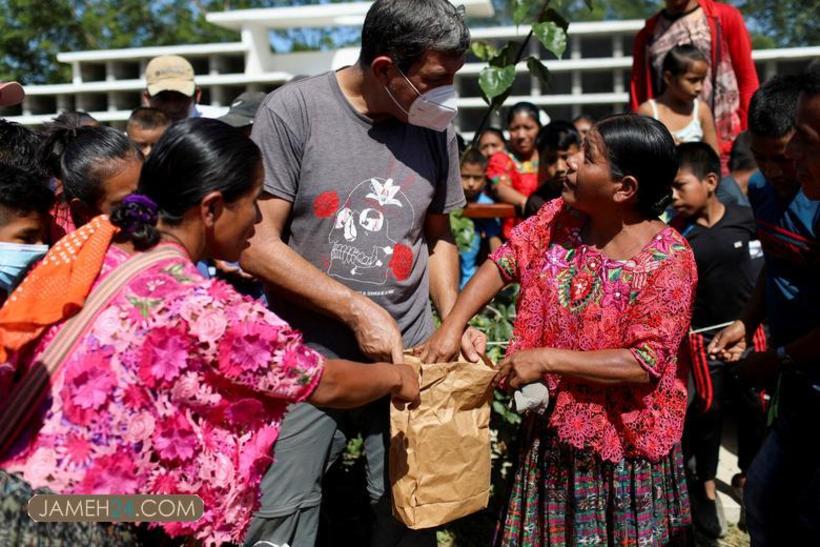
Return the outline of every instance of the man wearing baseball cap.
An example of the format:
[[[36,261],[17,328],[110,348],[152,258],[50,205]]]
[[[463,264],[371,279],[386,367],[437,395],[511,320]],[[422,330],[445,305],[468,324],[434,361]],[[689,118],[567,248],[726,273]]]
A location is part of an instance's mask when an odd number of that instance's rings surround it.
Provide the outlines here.
[[[10,81],[12,82],[0,82],[0,107],[13,106],[22,103],[25,96],[23,88],[18,82]]]
[[[201,96],[201,89],[195,85],[193,66],[184,58],[176,55],[164,55],[153,58],[148,64],[145,72],[146,88],[143,94],[143,105],[159,109],[165,113],[172,122],[192,117],[216,117],[224,113],[226,109],[218,109],[212,112],[205,107],[197,105]]]

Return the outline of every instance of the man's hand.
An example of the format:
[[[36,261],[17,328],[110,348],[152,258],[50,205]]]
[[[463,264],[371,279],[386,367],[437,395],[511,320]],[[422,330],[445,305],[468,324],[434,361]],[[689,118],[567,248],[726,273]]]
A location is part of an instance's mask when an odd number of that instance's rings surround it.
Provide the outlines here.
[[[499,370],[494,380],[495,386],[503,388],[517,389],[525,385],[536,382],[541,380],[546,372],[543,349],[538,349],[534,350],[525,350],[519,351],[510,356],[506,357],[501,363]]]
[[[394,390],[392,394],[394,401],[400,409],[404,406],[402,403],[409,403],[409,408],[415,408],[420,402],[420,390],[418,374],[412,366],[402,363],[394,365],[399,374],[400,380],[398,387]]]
[[[350,306],[350,313],[347,323],[354,333],[359,347],[365,356],[376,361],[386,361],[396,363],[403,363],[403,341],[398,325],[391,315],[383,308],[364,296],[355,295]]]
[[[737,362],[742,356],[748,345],[746,329],[744,322],[740,320],[736,320],[730,325],[726,327],[722,330],[712,339],[707,348],[707,352],[712,359],[720,359],[726,362]]]

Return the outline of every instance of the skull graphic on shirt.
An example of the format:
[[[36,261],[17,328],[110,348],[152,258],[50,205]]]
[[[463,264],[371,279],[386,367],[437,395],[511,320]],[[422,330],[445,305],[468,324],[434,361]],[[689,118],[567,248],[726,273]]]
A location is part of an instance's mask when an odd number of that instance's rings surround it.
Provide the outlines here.
[[[371,178],[355,186],[336,214],[329,237],[331,257],[327,275],[345,280],[380,285],[386,283],[389,272],[388,266],[398,240],[409,234],[413,216],[413,208],[406,196],[392,179]]]

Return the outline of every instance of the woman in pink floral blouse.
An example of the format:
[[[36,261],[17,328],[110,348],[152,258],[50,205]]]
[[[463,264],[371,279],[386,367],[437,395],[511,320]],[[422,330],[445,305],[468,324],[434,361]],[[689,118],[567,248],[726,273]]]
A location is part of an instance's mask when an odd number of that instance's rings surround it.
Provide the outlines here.
[[[498,376],[499,384],[514,388],[538,381],[547,385],[551,401],[547,414],[530,414],[525,421],[520,459],[511,496],[496,537],[497,545],[661,545],[686,543],[690,519],[680,445],[686,402],[686,370],[677,362],[680,344],[689,327],[696,277],[694,258],[683,237],[657,219],[671,198],[671,185],[677,169],[674,140],[657,120],[622,114],[602,121],[588,133],[583,164],[574,164],[561,198],[546,204],[538,214],[515,228],[509,242],[497,250],[462,292],[453,311],[425,349],[425,358],[443,358],[458,352],[466,321],[510,281],[521,284],[514,335]],[[464,337],[465,354],[471,354],[469,337]]]
[[[108,220],[101,216],[75,234],[74,255],[65,256],[68,243],[58,246],[39,268],[48,269],[63,260],[75,262],[66,288],[50,286],[66,280],[53,273],[49,282],[35,270],[19,289],[16,299],[37,301],[33,288],[52,297],[72,290],[82,269],[95,268],[93,288],[134,255],[159,249],[175,251],[136,275],[114,295],[86,330],[55,374],[36,418],[0,459],[0,468],[21,477],[32,486],[67,494],[155,493],[196,494],[204,500],[205,515],[197,521],[161,524],[167,535],[193,537],[208,545],[240,542],[258,501],[260,479],[272,461],[271,450],[288,403],[305,400],[328,407],[355,407],[390,393],[402,400],[414,400],[419,392],[416,376],[407,365],[377,364],[367,365],[327,360],[301,343],[301,335],[268,310],[219,281],[206,280],[196,271],[195,262],[204,258],[237,260],[259,219],[255,202],[261,190],[262,170],[258,148],[238,131],[215,120],[196,119],[178,123],[167,131],[143,168],[138,195],[130,197]],[[63,316],[26,347],[10,356],[18,377],[40,357],[66,321]],[[4,309],[0,316],[0,341],[6,349],[14,349],[17,324],[8,319],[16,311]],[[114,242],[103,246],[96,266],[88,256],[107,237]]]

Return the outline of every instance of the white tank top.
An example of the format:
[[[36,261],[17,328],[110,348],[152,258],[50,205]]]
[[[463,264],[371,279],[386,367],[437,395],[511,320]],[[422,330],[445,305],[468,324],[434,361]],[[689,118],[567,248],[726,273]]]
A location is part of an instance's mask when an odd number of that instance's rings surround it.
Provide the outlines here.
[[[677,142],[681,143],[688,142],[699,142],[703,140],[703,130],[699,118],[699,100],[695,98],[692,114],[693,117],[689,124],[677,131],[670,131]],[[660,121],[656,103],[654,99],[650,99],[654,119]]]

